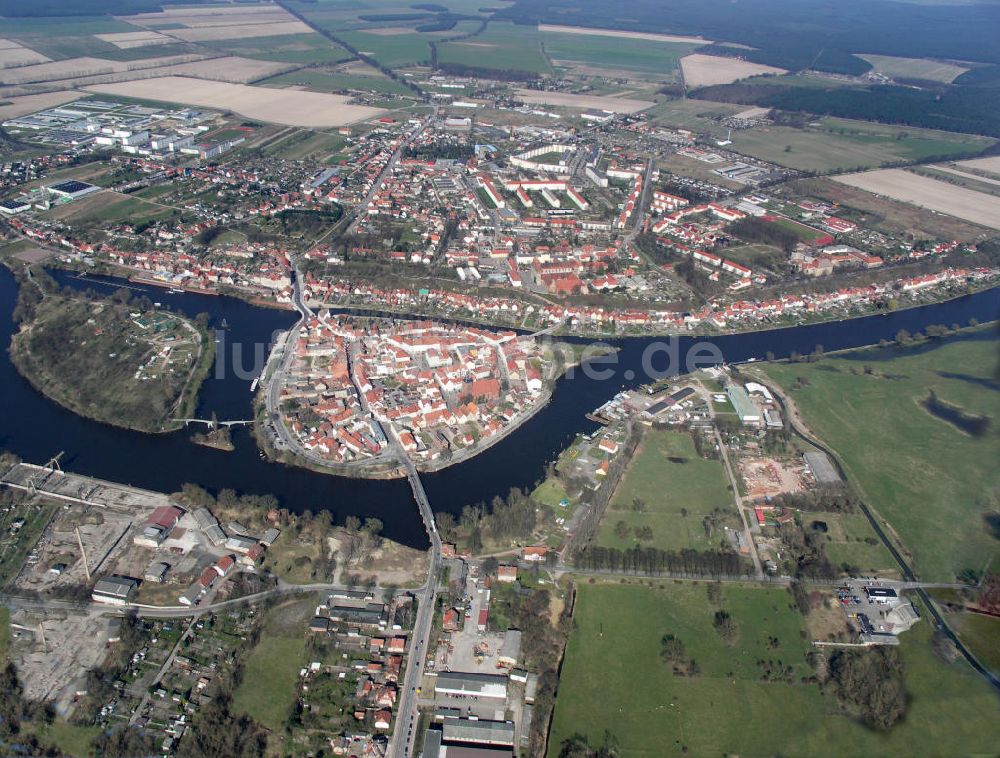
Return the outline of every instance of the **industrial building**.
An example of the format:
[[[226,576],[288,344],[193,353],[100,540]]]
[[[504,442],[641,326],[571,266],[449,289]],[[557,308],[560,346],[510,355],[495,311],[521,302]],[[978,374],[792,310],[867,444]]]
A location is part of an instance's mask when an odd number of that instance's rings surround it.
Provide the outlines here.
[[[730,384],[726,386],[726,393],[738,416],[741,422],[746,425],[760,425],[762,420],[762,416],[760,411],[752,401],[744,388],[736,384]]]
[[[131,577],[116,575],[99,579],[96,583],[92,593],[92,599],[97,602],[115,605],[124,605],[128,603],[139,584],[137,580]]]
[[[835,483],[840,481],[840,477],[826,453],[814,451],[804,453],[803,458],[806,466],[810,472],[819,484],[826,484]]]
[[[507,694],[507,677],[501,675],[458,672],[440,672],[437,677],[435,685],[435,694],[451,695],[506,700]]]

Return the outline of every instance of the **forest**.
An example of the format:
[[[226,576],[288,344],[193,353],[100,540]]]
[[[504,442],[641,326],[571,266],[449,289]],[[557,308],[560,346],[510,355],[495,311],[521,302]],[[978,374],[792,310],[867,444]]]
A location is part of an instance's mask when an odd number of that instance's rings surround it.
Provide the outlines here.
[[[791,70],[811,69],[859,75],[871,67],[853,54],[868,53],[906,57],[954,59],[1000,64],[1000,47],[996,43],[996,29],[1000,28],[1000,5],[923,4],[850,0],[829,5],[818,0],[750,0],[738,3],[719,0],[633,0],[625,15],[618,4],[585,3],[580,0],[519,0],[495,16],[523,24],[545,23],[703,36],[710,40],[747,45],[757,49],[741,52],[750,60]]]

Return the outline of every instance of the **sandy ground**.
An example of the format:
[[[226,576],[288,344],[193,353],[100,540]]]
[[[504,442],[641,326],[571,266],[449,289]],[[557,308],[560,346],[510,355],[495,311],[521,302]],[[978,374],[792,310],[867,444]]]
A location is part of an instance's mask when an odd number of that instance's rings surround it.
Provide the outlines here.
[[[834,177],[833,181],[966,220],[990,228],[1000,230],[1000,198],[984,194],[911,173],[901,169],[884,169]]]
[[[706,86],[731,83],[747,77],[765,74],[781,74],[786,73],[783,69],[744,61],[732,58],[712,56],[700,54],[693,54],[680,59],[685,84],[692,87]]]
[[[954,165],[964,168],[974,169],[1000,175],[1000,156],[981,158],[963,161],[957,163]]]
[[[936,170],[954,175],[961,178],[968,179],[987,184],[1000,186],[1000,179],[993,179],[946,165],[934,165],[930,167]]]
[[[28,48],[13,40],[5,39],[0,39],[0,68],[30,64],[35,64],[49,61],[50,59],[42,54]]]
[[[733,115],[733,118],[738,119],[755,119],[765,117],[771,112],[771,109],[766,107],[753,107]]]
[[[384,112],[380,109],[349,104],[349,98],[339,95],[265,88],[169,76],[121,83],[96,85],[85,88],[89,91],[114,96],[135,97],[232,111],[254,119],[291,126],[314,127],[341,126],[368,119]]]
[[[111,33],[94,35],[98,38],[110,43],[121,49],[125,49],[150,46],[173,43],[175,40],[167,36],[154,31],[142,31],[138,32]]]
[[[614,37],[677,43],[707,44],[711,41],[701,37],[666,35],[662,34],[624,31],[559,25],[539,24],[538,30],[544,32],[551,32],[586,35]]]
[[[637,100],[606,96],[589,96],[564,93],[535,91],[536,90],[516,90],[516,97],[526,103],[533,104],[570,107],[588,110],[593,109],[605,110],[617,113],[634,113],[655,105],[652,101]]]
[[[0,120],[12,119],[66,103],[83,97],[84,93],[69,91],[57,91],[40,94],[34,94],[8,98],[4,100],[10,102],[6,105],[0,104]]]

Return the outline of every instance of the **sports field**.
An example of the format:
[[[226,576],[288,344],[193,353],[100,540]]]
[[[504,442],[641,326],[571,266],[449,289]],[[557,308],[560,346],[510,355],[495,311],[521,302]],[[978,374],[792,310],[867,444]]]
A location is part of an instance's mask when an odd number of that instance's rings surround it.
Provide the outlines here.
[[[675,755],[806,756],[883,755],[949,755],[988,754],[1000,741],[995,697],[985,682],[964,663],[944,664],[930,649],[930,625],[921,622],[900,639],[910,701],[908,716],[887,735],[880,735],[839,713],[835,702],[823,695],[816,684],[801,684],[801,677],[810,673],[804,659],[811,646],[802,637],[802,619],[790,606],[790,595],[783,589],[725,585],[723,606],[738,623],[738,639],[730,646],[713,629],[712,620],[717,607],[708,603],[705,583],[653,582],[652,587],[635,584],[580,585],[574,615],[575,627],[566,650],[548,752],[550,758],[558,756],[561,742],[572,733],[583,733],[599,746],[607,730],[616,739],[620,758],[650,758]],[[664,634],[675,634],[698,664],[702,675],[692,678],[674,676],[659,655]],[[791,681],[762,682],[760,660],[792,667]]]
[[[1000,340],[995,331],[985,329],[957,338],[906,349],[892,347],[853,352],[809,364],[767,364],[765,372],[787,390],[814,434],[837,452],[851,479],[867,500],[891,526],[913,557],[914,568],[922,580],[949,581],[966,569],[981,570],[990,559],[1000,566],[1000,545],[984,523],[991,494],[1000,491],[1000,471],[997,467],[1000,408],[1000,388],[995,375]],[[992,421],[983,435],[976,436],[924,408],[931,390],[945,403],[970,416],[988,416]]]
[[[703,459],[696,453],[691,435],[667,430],[649,430],[615,492],[596,539],[597,545],[627,549],[637,544],[669,550],[688,548],[703,550],[716,549],[723,538],[722,526],[738,527],[739,522],[724,469],[720,461]],[[652,531],[652,539],[637,539],[636,530],[648,526]],[[715,518],[709,531],[703,521],[714,514]],[[624,522],[627,532],[618,523]]]

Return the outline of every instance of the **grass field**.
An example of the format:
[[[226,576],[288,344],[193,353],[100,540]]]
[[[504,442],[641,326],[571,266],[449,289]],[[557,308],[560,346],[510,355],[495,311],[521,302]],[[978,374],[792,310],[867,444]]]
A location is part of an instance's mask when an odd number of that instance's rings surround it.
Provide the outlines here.
[[[802,523],[807,527],[815,519],[827,524],[828,529],[825,550],[830,561],[836,568],[845,563],[857,568],[862,573],[878,573],[882,576],[894,571],[898,573],[898,566],[885,546],[878,540],[867,519],[862,513],[842,514],[823,512],[809,513],[805,512],[801,514]]]
[[[699,100],[687,99],[683,100],[669,100],[659,104],[648,112],[650,119],[654,124],[676,128],[694,130],[721,137],[727,134],[727,129],[708,116],[723,117],[735,114],[747,109],[746,105],[740,105]]]
[[[894,347],[857,351],[811,364],[770,364],[765,368],[769,376],[788,390],[810,429],[838,453],[852,482],[862,491],[866,500],[891,525],[913,557],[914,568],[922,579],[948,581],[965,569],[980,570],[991,559],[1000,559],[1000,543],[988,530],[983,520],[1000,486],[1000,473],[996,465],[1000,395],[995,377],[1000,340],[994,330],[983,330],[957,338],[903,350]],[[992,424],[983,436],[976,438],[932,414],[921,405],[932,389],[943,402],[957,406],[968,414],[991,416]],[[808,380],[808,386],[789,390],[802,377]],[[862,370],[867,364],[875,372],[869,376]]]
[[[980,663],[987,667],[995,673],[1000,672],[1000,619],[972,613],[962,613],[957,616],[951,616],[955,621],[954,626],[963,642],[973,651]]]
[[[284,602],[270,609],[264,619],[260,639],[245,661],[242,679],[233,696],[233,711],[239,713],[244,713],[272,731],[282,731],[289,716],[296,697],[296,684],[300,668],[306,663],[305,626],[312,614],[317,598],[311,595]]]
[[[886,126],[842,119],[823,119],[804,129],[781,126],[771,126],[735,132],[731,150],[799,170],[827,170],[872,167],[902,160],[916,161],[934,156],[956,155],[983,150],[994,141],[988,138],[895,126]]]
[[[797,683],[808,670],[803,660],[810,645],[801,637],[802,618],[789,608],[790,597],[785,590],[728,585],[724,589],[724,607],[739,623],[739,638],[728,646],[711,627],[715,607],[707,602],[705,584],[666,583],[652,588],[634,585],[581,585],[574,615],[576,627],[567,646],[549,746],[549,758],[557,757],[561,741],[577,731],[588,736],[593,746],[601,743],[606,729],[617,739],[621,758],[650,758],[674,755],[806,756],[881,755],[963,755],[992,752],[1000,737],[994,693],[965,663],[943,664],[929,648],[930,627],[922,622],[900,639],[910,700],[908,717],[884,737],[837,713],[836,703],[822,694],[817,685]],[[679,637],[703,671],[697,678],[676,678],[659,658],[660,639],[667,632]],[[793,667],[793,683],[759,681],[757,660],[778,660]],[[778,638],[779,647],[771,647],[770,638]]]
[[[600,528],[596,543],[607,547],[628,548],[638,544],[633,529],[649,526],[654,537],[639,544],[675,551],[687,547],[702,550],[717,548],[723,537],[720,524],[713,529],[710,540],[702,520],[718,508],[726,512],[723,522],[734,528],[739,524],[723,467],[720,461],[702,459],[697,455],[690,435],[673,431],[649,430],[616,491]],[[616,535],[616,525],[623,520],[631,532],[626,536]],[[633,504],[637,498],[645,505],[645,511],[635,511]]]

